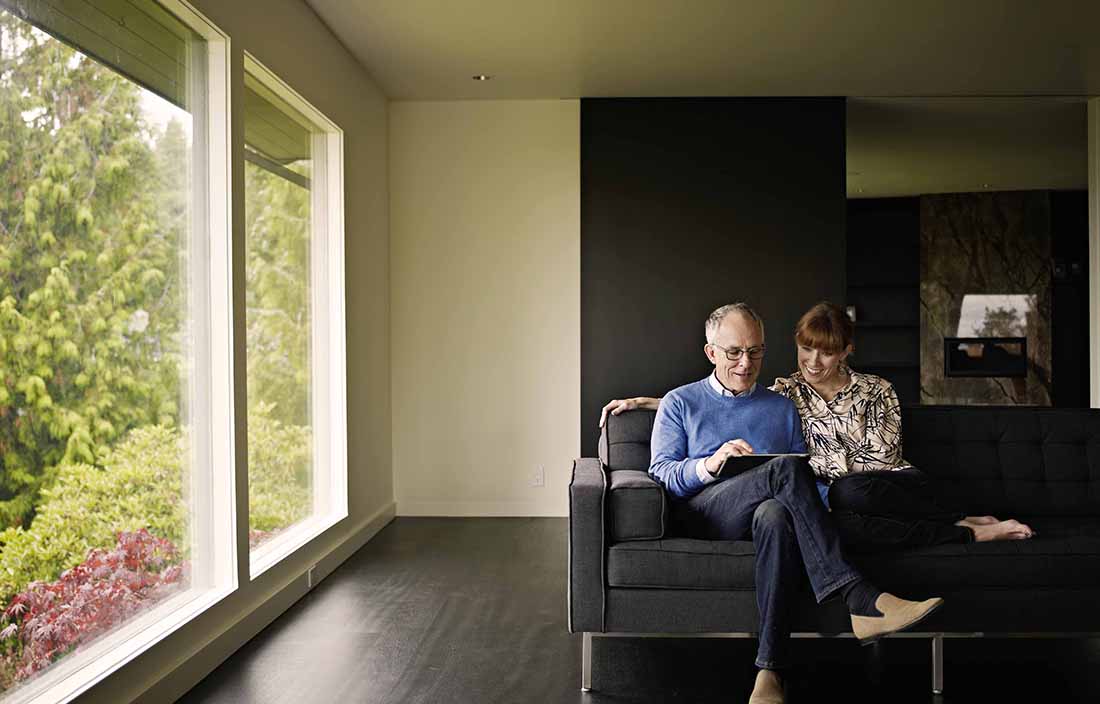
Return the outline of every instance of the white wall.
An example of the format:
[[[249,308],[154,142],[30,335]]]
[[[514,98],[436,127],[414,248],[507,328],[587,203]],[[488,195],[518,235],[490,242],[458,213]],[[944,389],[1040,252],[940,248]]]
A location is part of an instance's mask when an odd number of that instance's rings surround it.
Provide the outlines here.
[[[579,455],[580,339],[579,101],[574,100],[395,102],[390,104],[391,330],[394,481],[398,515],[505,516],[566,516],[567,488],[572,460]],[[545,467],[545,487],[533,487],[533,473]]]
[[[243,90],[243,51],[249,51],[343,129],[345,136],[345,226],[348,408],[349,516],[276,566],[250,582],[247,561],[241,558],[237,591],[88,691],[79,701],[116,704],[136,699],[153,704],[175,700],[308,591],[305,571],[316,564],[320,574],[327,574],[389,521],[394,514],[391,460],[389,336],[387,101],[370,76],[301,0],[228,1],[190,0],[195,7],[231,36],[231,54],[234,256],[234,305],[236,409],[245,409],[244,267]],[[247,480],[238,472],[237,520],[247,520]],[[238,414],[237,468],[246,467],[244,415]],[[248,554],[247,535],[242,532],[237,554]]]

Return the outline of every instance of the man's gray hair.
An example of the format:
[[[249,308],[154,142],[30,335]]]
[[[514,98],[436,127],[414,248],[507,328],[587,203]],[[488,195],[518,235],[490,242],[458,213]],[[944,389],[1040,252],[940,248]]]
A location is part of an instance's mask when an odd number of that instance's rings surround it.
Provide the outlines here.
[[[759,325],[762,337],[764,337],[764,324],[761,317],[749,306],[742,301],[721,306],[713,311],[708,317],[705,324],[705,334],[708,344],[714,344],[718,329],[725,318],[730,314],[736,312],[754,321]]]

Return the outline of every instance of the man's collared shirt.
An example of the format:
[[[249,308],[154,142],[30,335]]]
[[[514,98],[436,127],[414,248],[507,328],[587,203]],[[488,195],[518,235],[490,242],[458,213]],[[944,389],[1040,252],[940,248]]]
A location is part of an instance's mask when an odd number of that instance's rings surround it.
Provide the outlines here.
[[[738,397],[751,395],[756,389],[756,382],[748,390],[741,392],[735,392],[728,389],[718,381],[715,371],[708,378],[711,387],[720,395],[726,397]]]
[[[712,389],[720,395],[724,397],[739,397],[748,396],[755,392],[757,386],[755,382],[748,390],[741,392],[735,392],[727,388],[719,382],[715,371],[707,378]],[[710,484],[717,480],[716,476],[711,474],[707,469],[705,463],[705,458],[698,460],[696,467],[696,476],[705,484]]]

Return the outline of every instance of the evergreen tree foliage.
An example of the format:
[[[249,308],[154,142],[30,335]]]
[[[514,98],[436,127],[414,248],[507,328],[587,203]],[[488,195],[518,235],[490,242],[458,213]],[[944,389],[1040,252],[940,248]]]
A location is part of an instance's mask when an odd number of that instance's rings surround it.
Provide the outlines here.
[[[310,191],[300,185],[248,162],[246,166],[246,233],[247,243],[246,292],[248,353],[247,358],[249,412],[263,404],[271,418],[290,425],[309,425],[310,353]],[[304,171],[306,167],[299,165],[295,169]]]
[[[30,537],[22,537],[64,473],[69,487],[100,483],[115,445],[132,430],[153,426],[180,431],[182,344],[186,330],[183,279],[189,211],[190,149],[186,127],[173,119],[161,130],[145,122],[141,87],[0,10],[0,190],[0,556],[9,566]],[[274,532],[308,515],[310,508],[310,190],[249,163],[246,169],[246,280],[252,528]],[[184,515],[158,502],[143,512],[120,497],[118,510],[100,511],[107,522],[71,545],[55,544],[50,555],[40,554],[2,588],[7,593],[23,579],[46,579],[94,547],[109,547],[115,530],[144,528],[176,542]],[[85,525],[62,530],[67,511],[51,517],[51,532],[84,534]],[[288,167],[308,177],[308,161]],[[155,491],[173,494],[177,477]]]
[[[39,32],[9,13],[0,12],[0,249],[0,527],[29,524],[42,489],[51,485],[61,463],[100,466],[112,443],[135,426],[178,423],[180,330],[179,243],[186,216],[186,139],[179,125],[170,126],[157,143],[140,110],[141,90],[132,82]]]
[[[249,525],[254,546],[270,538],[274,533],[309,516],[312,511],[312,453],[310,407],[310,190],[286,178],[250,163],[246,165],[246,297],[249,446]],[[290,166],[301,175],[308,174],[308,161]]]

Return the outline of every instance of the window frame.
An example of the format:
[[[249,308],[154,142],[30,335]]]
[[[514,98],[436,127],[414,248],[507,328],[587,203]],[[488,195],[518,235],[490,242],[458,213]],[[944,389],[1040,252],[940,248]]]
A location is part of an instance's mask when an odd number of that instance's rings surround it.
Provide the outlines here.
[[[311,137],[310,299],[311,341],[311,414],[313,498],[313,514],[248,553],[250,578],[254,580],[334,525],[348,516],[344,243],[343,150],[343,130],[250,53],[244,51],[244,72],[309,120],[317,131]]]
[[[56,663],[34,679],[3,694],[3,704],[71,701],[235,591],[238,581],[233,380],[232,182],[230,88],[231,78],[230,37],[205,16],[183,0],[153,0],[205,40],[205,53],[192,57],[188,91],[202,91],[204,110],[193,111],[192,152],[192,228],[188,234],[189,262],[187,276],[187,332],[192,342],[186,388],[192,443],[190,455],[190,537],[192,560],[191,583],[185,591],[173,596]]]

